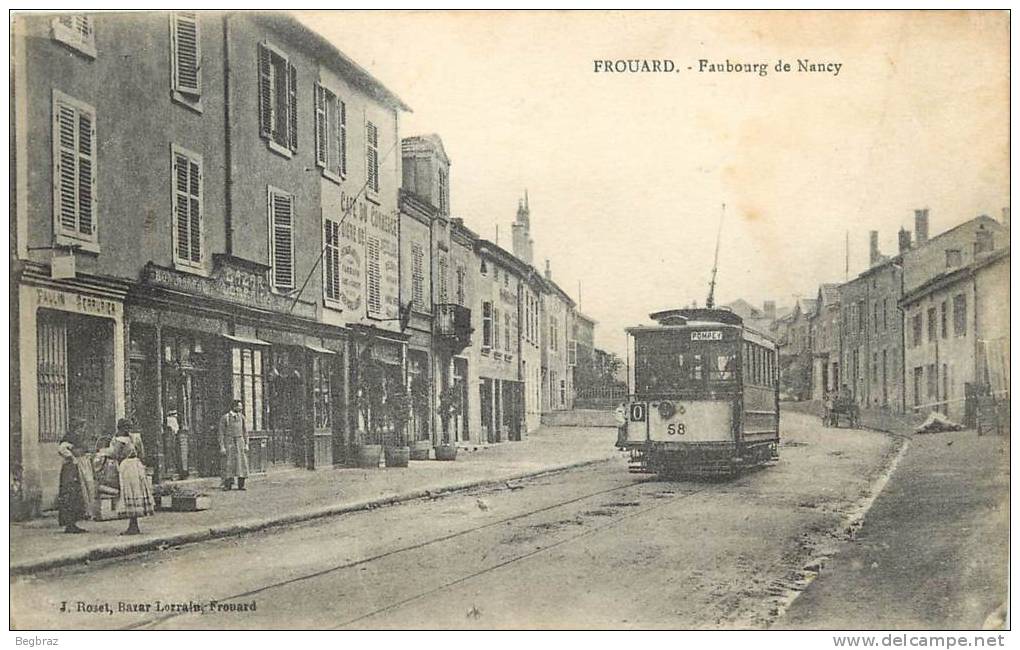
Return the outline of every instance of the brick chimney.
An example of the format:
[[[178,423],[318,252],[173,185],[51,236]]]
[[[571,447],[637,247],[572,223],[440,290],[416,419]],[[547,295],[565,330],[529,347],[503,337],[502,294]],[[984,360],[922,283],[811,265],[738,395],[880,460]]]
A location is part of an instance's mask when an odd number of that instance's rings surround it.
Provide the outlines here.
[[[776,316],[776,304],[774,300],[765,300],[763,303],[763,310],[765,318],[771,320],[775,320]]]
[[[916,242],[917,246],[923,245],[928,241],[929,233],[929,208],[915,209],[915,224]]]
[[[552,281],[551,268],[550,264],[550,260],[547,258],[545,261],[545,278],[550,281]]]
[[[911,231],[901,227],[898,234],[898,248],[900,255],[911,248]]]
[[[878,244],[878,236],[879,234],[877,230],[870,231],[869,248],[869,266],[874,266],[881,261],[881,255]]]
[[[1003,207],[1002,210],[1002,224],[1005,228],[1010,229],[1010,207]]]

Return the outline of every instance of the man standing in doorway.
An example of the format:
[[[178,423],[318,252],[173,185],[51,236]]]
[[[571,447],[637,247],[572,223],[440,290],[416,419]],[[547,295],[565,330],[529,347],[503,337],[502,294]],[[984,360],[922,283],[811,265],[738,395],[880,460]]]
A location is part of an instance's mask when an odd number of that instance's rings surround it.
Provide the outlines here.
[[[241,400],[234,399],[230,410],[221,417],[218,428],[222,470],[223,490],[230,490],[236,477],[239,490],[246,490],[245,481],[248,474],[248,464],[247,453],[249,449],[248,434],[245,418],[242,414],[242,404]]]

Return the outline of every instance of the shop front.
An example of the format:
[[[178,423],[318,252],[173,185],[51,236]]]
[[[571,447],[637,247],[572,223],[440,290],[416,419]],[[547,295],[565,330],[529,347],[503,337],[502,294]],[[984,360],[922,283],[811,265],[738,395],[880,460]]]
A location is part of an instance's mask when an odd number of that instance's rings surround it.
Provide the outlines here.
[[[254,473],[286,467],[324,468],[333,466],[344,434],[346,391],[344,355],[348,335],[341,328],[326,326],[307,317],[315,311],[298,302],[297,315],[290,315],[291,299],[267,292],[257,269],[243,272],[222,267],[212,278],[195,277],[150,265],[141,283],[129,297],[126,326],[129,342],[128,412],[143,434],[157,481],[220,474],[218,422],[234,400],[240,400],[249,432],[249,465]],[[234,302],[248,296],[245,305]]]
[[[20,491],[27,511],[55,508],[61,459],[56,452],[57,445],[78,419],[84,422],[85,444],[91,448],[114,433],[117,418],[124,413],[124,377],[123,298],[126,287],[93,284],[83,281],[65,284],[27,271],[18,287],[18,314],[21,339],[18,348],[20,375],[19,399],[21,428],[19,444],[12,446],[19,456],[11,460],[20,482]]]
[[[351,433],[347,440],[349,458],[356,458],[359,446],[405,446],[409,441],[409,424],[403,406],[408,398],[407,355],[407,336],[370,326],[354,325],[352,339],[352,362],[350,366],[351,393],[350,400],[349,426]]]

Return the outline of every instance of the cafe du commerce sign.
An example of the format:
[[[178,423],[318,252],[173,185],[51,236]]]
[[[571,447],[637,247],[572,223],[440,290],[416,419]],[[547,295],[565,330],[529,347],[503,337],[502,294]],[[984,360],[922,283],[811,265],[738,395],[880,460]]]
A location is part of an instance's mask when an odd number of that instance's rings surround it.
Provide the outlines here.
[[[221,263],[209,277],[182,272],[148,263],[143,272],[143,281],[148,285],[166,288],[186,293],[235,302],[270,310],[282,312],[290,311],[293,298],[272,292],[264,274],[258,272]]]

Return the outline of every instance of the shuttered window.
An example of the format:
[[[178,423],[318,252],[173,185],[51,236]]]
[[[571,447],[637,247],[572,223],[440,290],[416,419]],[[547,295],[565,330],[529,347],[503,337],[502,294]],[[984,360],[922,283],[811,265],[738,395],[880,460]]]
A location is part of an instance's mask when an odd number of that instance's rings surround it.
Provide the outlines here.
[[[173,236],[174,260],[176,264],[195,267],[201,267],[204,255],[202,231],[203,203],[202,157],[179,147],[173,146],[172,153],[173,192],[172,196],[174,229]]]
[[[317,164],[327,177],[338,179],[346,176],[346,105],[331,91],[321,85],[315,84],[315,102],[316,156]]]
[[[376,237],[368,237],[366,247],[367,303],[368,315],[374,317],[381,317],[382,308],[381,301],[381,275],[380,252],[380,240]]]
[[[509,353],[513,352],[512,339],[511,317],[509,313],[504,313],[504,324],[505,350]]]
[[[493,318],[493,306],[491,302],[486,301],[482,303],[482,351],[487,353],[488,349],[492,348],[493,334],[492,328]]]
[[[438,294],[439,292],[438,301],[439,303],[444,304],[448,302],[448,261],[445,256],[441,256],[438,262],[438,286]]]
[[[463,265],[458,265],[456,272],[456,296],[457,304],[465,307],[465,282],[466,270]]]
[[[65,44],[82,53],[94,58],[97,54],[95,42],[94,22],[92,16],[82,15],[63,15],[55,18],[52,25],[54,39]]]
[[[282,153],[291,154],[297,151],[298,142],[297,131],[297,87],[296,70],[284,53],[270,43],[260,43],[259,48],[258,66],[259,70],[259,95],[260,135],[267,140],[271,148]]]
[[[380,187],[379,178],[378,128],[370,120],[366,126],[367,167],[368,183],[368,187],[374,192],[378,192]]]
[[[323,270],[324,276],[322,286],[322,295],[328,300],[340,302],[340,220],[326,219],[324,235],[327,249],[323,255]]]
[[[421,244],[412,244],[412,303],[415,308],[421,311],[425,310],[424,297],[424,252]]]
[[[97,241],[96,207],[96,143],[95,110],[91,107],[54,90],[53,97],[54,217],[56,234],[93,243]]]
[[[199,27],[196,12],[174,12],[170,14],[171,27],[171,39],[172,89],[192,98],[197,98],[201,93],[201,56]]]
[[[293,195],[278,189],[270,187],[268,192],[269,200],[269,219],[270,233],[271,275],[273,289],[282,290],[294,289],[294,246],[293,235],[294,213],[294,199]]]

